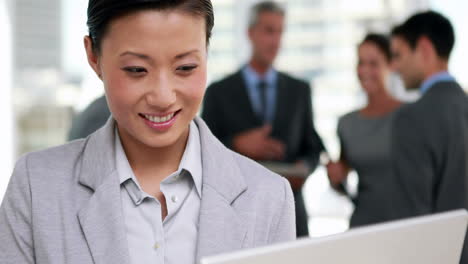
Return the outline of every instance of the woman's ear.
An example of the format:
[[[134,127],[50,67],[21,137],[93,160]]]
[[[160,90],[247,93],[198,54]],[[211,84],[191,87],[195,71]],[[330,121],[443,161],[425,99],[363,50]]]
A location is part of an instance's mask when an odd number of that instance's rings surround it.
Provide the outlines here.
[[[95,72],[100,79],[102,75],[99,63],[99,57],[95,52],[93,48],[93,46],[91,38],[89,36],[85,36],[84,39],[84,44],[87,56],[87,59],[89,64]]]

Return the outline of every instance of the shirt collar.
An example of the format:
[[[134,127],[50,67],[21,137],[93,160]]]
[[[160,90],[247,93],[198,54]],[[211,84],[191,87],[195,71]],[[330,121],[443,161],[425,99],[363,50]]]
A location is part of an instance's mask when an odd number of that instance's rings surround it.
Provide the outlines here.
[[[420,89],[421,93],[426,93],[435,83],[443,81],[455,81],[455,78],[447,72],[446,71],[442,71],[433,75],[424,81]]]
[[[119,176],[120,182],[120,184],[124,183],[124,182],[129,179],[133,179],[138,185],[138,181],[137,181],[129,163],[122,145],[118,131],[117,126],[115,128],[115,153],[116,165]]]
[[[202,175],[201,147],[200,135],[198,128],[193,120],[190,124],[190,129],[189,136],[186,147],[179,166],[179,171],[184,170],[188,172],[192,177],[199,196],[201,199]]]
[[[190,124],[189,136],[177,173],[171,174],[170,176],[178,175],[182,176],[186,174],[191,176],[198,194],[201,199],[202,175],[201,146],[199,130],[193,120]],[[116,152],[115,156],[117,169],[121,185],[130,179],[135,183],[137,188],[142,192],[141,188],[136,177],[133,172],[129,163],[122,145],[120,139],[117,128],[115,128],[115,140]],[[142,197],[138,195],[130,195],[136,204],[140,203]],[[133,190],[132,193],[136,193]],[[167,177],[164,181],[168,179]]]
[[[248,82],[255,85],[261,81],[265,81],[268,85],[266,86],[271,86],[275,84],[277,79],[277,75],[278,75],[277,71],[272,67],[269,68],[264,75],[265,76],[260,76],[250,65],[246,65],[243,69],[244,76],[246,77],[247,81]]]

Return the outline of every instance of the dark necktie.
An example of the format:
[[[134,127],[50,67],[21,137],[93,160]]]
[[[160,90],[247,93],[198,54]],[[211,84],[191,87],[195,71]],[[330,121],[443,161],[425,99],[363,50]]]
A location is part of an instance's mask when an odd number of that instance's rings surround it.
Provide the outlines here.
[[[266,94],[267,84],[265,81],[261,80],[258,84],[258,88],[260,97],[260,113],[259,115],[262,120],[262,121],[266,122],[267,116],[267,96]]]

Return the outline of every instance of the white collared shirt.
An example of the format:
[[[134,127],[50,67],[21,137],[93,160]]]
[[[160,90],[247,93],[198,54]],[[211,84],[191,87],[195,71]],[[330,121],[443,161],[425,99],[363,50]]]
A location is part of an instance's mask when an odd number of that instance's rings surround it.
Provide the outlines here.
[[[178,170],[170,175],[161,182],[160,188],[166,199],[168,215],[162,222],[160,201],[149,195],[142,190],[130,166],[116,128],[115,133],[116,164],[121,186],[121,197],[129,251],[131,263],[140,264],[149,263],[153,264],[158,263],[172,264],[187,263],[195,263],[198,233],[198,222],[201,197],[202,175],[201,149],[199,131],[193,120],[190,124],[189,137]]]

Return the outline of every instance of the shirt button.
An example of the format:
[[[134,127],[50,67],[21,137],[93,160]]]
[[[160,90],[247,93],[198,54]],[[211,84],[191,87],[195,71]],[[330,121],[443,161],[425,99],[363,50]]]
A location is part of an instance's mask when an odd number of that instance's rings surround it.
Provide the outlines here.
[[[155,243],[154,248],[155,250],[156,248],[156,250],[160,248],[160,247],[159,243]]]
[[[175,195],[174,194],[171,198],[172,202],[176,203],[178,201],[178,197]]]

